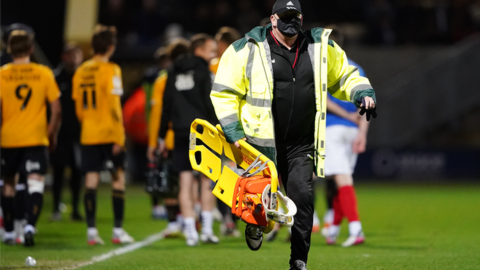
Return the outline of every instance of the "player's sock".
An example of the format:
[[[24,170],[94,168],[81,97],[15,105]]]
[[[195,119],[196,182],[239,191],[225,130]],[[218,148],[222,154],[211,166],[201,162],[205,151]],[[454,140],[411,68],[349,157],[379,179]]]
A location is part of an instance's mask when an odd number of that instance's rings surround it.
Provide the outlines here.
[[[350,221],[348,222],[359,221],[359,216],[357,206],[357,202],[354,189],[353,186],[343,186],[345,187],[341,187],[338,191],[338,195],[340,203],[340,206],[343,213],[347,218]]]
[[[121,190],[113,190],[112,196],[112,200],[114,213],[114,220],[115,218],[114,227],[117,228],[122,228],[124,216],[124,203],[125,199],[124,198],[124,194],[125,192]]]
[[[3,181],[4,180],[0,179],[0,209],[2,209],[3,197]],[[3,211],[2,213],[2,218],[3,216]]]
[[[6,239],[15,239],[15,232],[13,231],[5,231],[4,235],[3,233],[3,237],[4,241]]]
[[[333,207],[332,209],[328,209],[325,214],[323,218],[324,224],[332,224],[333,222],[334,216],[334,212]]]
[[[176,222],[177,220],[177,215],[179,214],[180,210],[178,203],[177,205],[166,205],[168,217],[168,221],[171,222]]]
[[[81,174],[80,172],[77,168],[76,170],[72,170],[72,172],[70,180],[71,181],[70,185],[72,197],[72,213],[75,214],[79,214],[79,204],[81,188],[82,181],[81,180]]]
[[[205,234],[209,235],[213,234],[213,216],[212,211],[203,211],[201,212],[202,224],[202,233]]]
[[[333,201],[334,199],[337,194],[337,189],[335,181],[332,179],[327,179],[325,182],[325,188],[327,207],[329,209],[333,209]]]
[[[362,231],[362,226],[360,221],[352,221],[354,222],[349,222],[349,235],[354,236],[358,236]]]
[[[27,179],[28,187],[29,198],[28,202],[29,202],[27,210],[28,215],[27,224],[35,227],[42,209],[43,203],[44,182],[33,179]]]
[[[24,234],[25,234],[24,229],[26,223],[24,219],[20,220],[14,219],[14,228],[15,234],[17,241],[22,242],[23,242]]]
[[[14,219],[17,220],[24,220],[26,216],[25,214],[26,212],[26,206],[25,204],[27,200],[27,191],[26,184],[24,183],[18,183],[15,188],[16,190],[14,205]]]
[[[181,213],[180,211],[177,215],[176,219],[182,231],[184,228],[184,218],[182,214]]]
[[[191,217],[188,217],[183,219],[184,225],[186,231],[196,231],[195,222],[195,218]]]
[[[26,226],[25,224],[24,231],[25,233],[29,233],[30,232],[35,233],[35,227],[33,225],[29,224],[27,224]]]
[[[52,187],[53,201],[53,213],[59,213],[60,211],[59,206],[60,208],[61,199],[61,195],[64,178],[64,171],[65,167],[64,166],[60,166],[56,165],[58,166],[53,166],[53,183]]]
[[[96,203],[96,189],[87,189],[84,196],[84,201],[86,217],[88,228],[93,228],[95,227],[95,223]]]
[[[89,236],[93,236],[98,235],[98,231],[96,227],[88,227],[87,231],[87,235]]]
[[[339,196],[337,194],[333,200],[333,205],[334,213],[333,222],[332,224],[337,226],[340,225],[343,218],[343,213]]]
[[[1,203],[4,221],[4,224],[5,232],[12,232],[13,234],[14,228],[14,197],[6,197],[6,196],[2,194],[1,199]]]
[[[0,235],[1,233],[1,229],[5,228],[4,227],[3,222],[3,210],[2,206],[3,202],[3,180],[0,179]]]
[[[114,227],[113,230],[114,235],[116,236],[120,236],[123,232],[124,231],[123,228],[119,227]]]
[[[329,229],[329,234],[330,236],[334,236],[334,237],[338,235],[339,234],[340,226],[336,225],[331,225],[330,227],[329,225],[328,231]]]
[[[313,221],[313,226],[320,226],[320,221],[316,210],[314,210]]]

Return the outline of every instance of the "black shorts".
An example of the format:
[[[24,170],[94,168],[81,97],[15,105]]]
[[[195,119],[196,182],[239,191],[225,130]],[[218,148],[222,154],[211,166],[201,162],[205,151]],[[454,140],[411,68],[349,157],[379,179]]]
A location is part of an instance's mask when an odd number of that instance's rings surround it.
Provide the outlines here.
[[[81,145],[81,168],[83,172],[98,172],[107,170],[114,171],[119,168],[124,168],[125,152],[121,151],[118,155],[113,155],[112,152],[113,144],[99,144],[97,145]]]
[[[34,146],[32,147],[6,148],[1,148],[1,172],[2,176],[13,176],[17,173],[26,174],[24,175],[32,174],[36,174],[45,175],[47,170],[49,160],[48,159],[48,152],[46,146]]]
[[[173,166],[175,172],[179,173],[183,171],[192,171],[193,169],[190,162],[189,157],[189,141],[190,133],[175,133],[175,146],[172,152],[172,156]]]

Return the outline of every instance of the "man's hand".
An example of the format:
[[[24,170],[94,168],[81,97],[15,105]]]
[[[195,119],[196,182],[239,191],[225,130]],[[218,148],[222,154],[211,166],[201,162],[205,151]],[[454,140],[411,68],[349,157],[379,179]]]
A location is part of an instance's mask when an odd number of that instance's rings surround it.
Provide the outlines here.
[[[122,150],[122,147],[118,144],[114,143],[112,149],[112,154],[115,156],[119,154]]]
[[[246,141],[246,138],[243,138],[239,140],[238,141],[234,142],[234,144],[237,148],[241,148],[240,147],[239,141],[241,140]]]
[[[153,161],[155,158],[155,156],[162,155],[165,159],[168,155],[168,150],[166,149],[166,145],[164,141],[165,140],[160,140],[158,145],[155,147],[149,146],[147,150],[147,157],[149,161]]]
[[[159,148],[157,147],[148,146],[147,153],[147,158],[149,161],[153,161],[155,157],[155,151]]]
[[[162,138],[159,142],[158,149],[161,155],[165,158],[169,157],[168,156],[168,149],[166,148],[166,144],[164,140]]]
[[[363,116],[366,112],[366,117],[367,121],[370,121],[370,117],[371,115],[374,119],[375,118],[377,117],[376,110],[376,106],[375,102],[372,98],[367,96],[358,101],[361,102],[360,109],[361,107],[359,114]]]
[[[366,135],[361,132],[359,132],[352,144],[352,149],[354,153],[359,154],[365,152],[366,146]]]

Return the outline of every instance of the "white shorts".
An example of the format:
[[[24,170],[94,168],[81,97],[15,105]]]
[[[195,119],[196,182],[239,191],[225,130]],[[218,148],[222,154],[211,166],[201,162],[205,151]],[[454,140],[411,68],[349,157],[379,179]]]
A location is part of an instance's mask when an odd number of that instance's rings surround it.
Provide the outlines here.
[[[345,174],[349,175],[353,174],[358,154],[353,152],[353,143],[358,133],[358,128],[339,125],[333,125],[326,128],[326,145],[325,174],[327,176]]]

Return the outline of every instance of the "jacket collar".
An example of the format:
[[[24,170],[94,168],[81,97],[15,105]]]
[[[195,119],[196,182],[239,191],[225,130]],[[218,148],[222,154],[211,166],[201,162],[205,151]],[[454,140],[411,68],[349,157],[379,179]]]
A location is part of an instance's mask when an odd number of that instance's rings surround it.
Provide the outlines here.
[[[258,43],[260,43],[264,42],[267,37],[268,32],[269,33],[271,26],[271,24],[269,24],[265,26],[258,26],[254,28],[249,32],[245,35],[245,36],[248,42],[251,38],[252,39]],[[305,37],[307,42],[310,43],[317,43],[321,42],[321,36],[323,32],[323,28],[317,27],[319,28],[314,28],[306,31],[300,30],[301,32]]]

